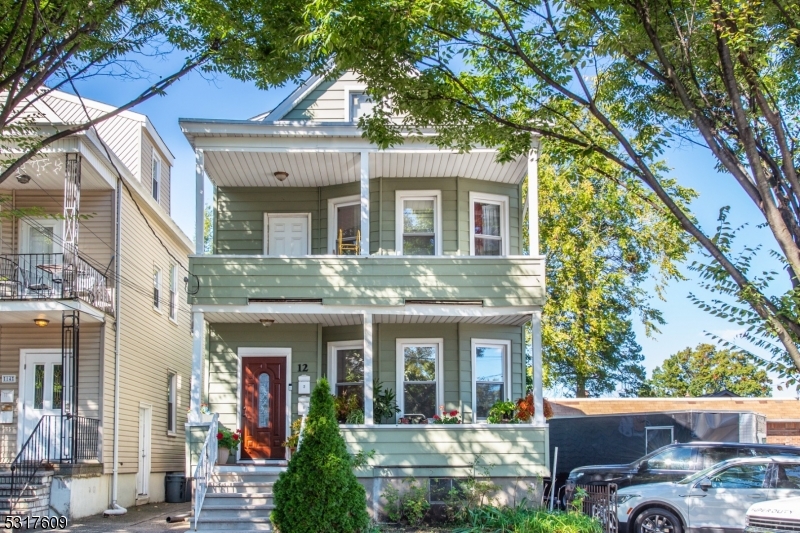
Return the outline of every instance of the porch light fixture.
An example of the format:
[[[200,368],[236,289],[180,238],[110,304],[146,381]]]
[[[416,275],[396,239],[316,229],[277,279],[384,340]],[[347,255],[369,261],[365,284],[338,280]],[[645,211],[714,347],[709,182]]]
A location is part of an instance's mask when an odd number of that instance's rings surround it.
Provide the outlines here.
[[[267,327],[271,326],[275,321],[274,319],[260,319],[260,322],[262,326]]]
[[[45,327],[49,324],[50,320],[43,318],[37,318],[33,320],[34,324],[39,327]]]
[[[274,176],[278,181],[282,182],[286,180],[287,179],[289,175],[287,172],[283,171],[276,171],[275,173],[274,171]]]
[[[31,178],[29,175],[25,174],[21,174],[16,176],[17,181],[21,184],[26,184],[30,182]]]

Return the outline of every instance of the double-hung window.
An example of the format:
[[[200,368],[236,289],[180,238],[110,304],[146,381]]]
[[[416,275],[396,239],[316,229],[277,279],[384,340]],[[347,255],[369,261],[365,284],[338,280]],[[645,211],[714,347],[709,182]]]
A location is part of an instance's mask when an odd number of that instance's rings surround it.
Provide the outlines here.
[[[161,161],[159,157],[154,153],[152,159],[151,173],[152,175],[152,196],[155,201],[158,202],[160,201],[160,195]]]
[[[344,341],[342,342],[329,342],[328,347],[328,374],[333,394],[340,398],[349,398],[354,397],[359,409],[363,410],[364,400],[364,354],[362,341]]]
[[[154,309],[160,312],[161,310],[161,291],[162,273],[160,268],[154,266],[153,277],[153,305]]]
[[[169,293],[169,318],[173,321],[177,322],[178,292],[178,279],[177,277],[178,273],[176,265],[171,265],[170,270]]]
[[[400,410],[400,417],[413,414],[420,414],[430,419],[439,412],[438,406],[443,404],[442,371],[441,357],[443,343],[442,339],[398,339],[396,347],[397,361],[397,403]]]
[[[331,252],[336,255],[358,255],[360,245],[359,241],[361,224],[361,206],[360,195],[337,198],[328,200],[328,214],[329,240]]]
[[[396,250],[399,255],[441,255],[441,191],[396,191]]]
[[[177,374],[174,372],[168,372],[167,389],[167,433],[175,433],[177,426]]]
[[[508,197],[504,196],[470,192],[471,218],[471,231],[470,254],[480,256],[486,255],[491,256],[509,255]]]
[[[510,396],[509,378],[510,372],[510,341],[494,340],[472,339],[473,367],[473,401],[475,418],[479,420],[487,418],[489,410],[496,402],[508,400]]]

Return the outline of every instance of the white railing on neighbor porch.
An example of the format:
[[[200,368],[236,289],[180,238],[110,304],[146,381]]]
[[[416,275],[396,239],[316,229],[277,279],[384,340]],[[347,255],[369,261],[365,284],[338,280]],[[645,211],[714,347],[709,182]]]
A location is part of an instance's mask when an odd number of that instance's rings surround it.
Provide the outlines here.
[[[217,439],[218,427],[218,414],[214,413],[202,448],[194,474],[195,484],[194,525],[194,529],[196,532],[199,517],[212,473],[217,460],[218,452],[218,443]]]

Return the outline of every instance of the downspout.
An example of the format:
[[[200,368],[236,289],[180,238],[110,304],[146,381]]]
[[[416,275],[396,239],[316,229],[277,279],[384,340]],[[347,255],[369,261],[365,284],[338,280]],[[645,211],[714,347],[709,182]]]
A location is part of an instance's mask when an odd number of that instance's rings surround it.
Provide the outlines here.
[[[114,393],[113,434],[113,458],[112,481],[112,500],[110,508],[104,512],[104,516],[115,515],[124,515],[128,510],[118,504],[119,448],[119,414],[120,368],[120,350],[121,328],[120,314],[121,290],[121,231],[122,185],[121,178],[117,178],[116,217],[115,254],[115,358]]]

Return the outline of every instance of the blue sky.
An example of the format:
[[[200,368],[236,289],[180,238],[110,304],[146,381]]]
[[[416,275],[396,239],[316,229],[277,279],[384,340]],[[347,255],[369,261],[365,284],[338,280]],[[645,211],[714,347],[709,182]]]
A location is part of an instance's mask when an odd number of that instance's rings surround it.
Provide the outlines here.
[[[155,97],[134,109],[148,115],[176,158],[172,176],[172,215],[189,237],[194,236],[194,154],[178,126],[178,118],[213,118],[246,119],[271,109],[293,90],[295,86],[287,86],[267,91],[258,90],[253,84],[240,82],[221,75],[209,76],[194,72],[172,86],[165,96]],[[765,247],[754,267],[760,271],[766,269],[777,270],[780,266],[769,260],[766,250],[776,247],[770,231],[756,226],[764,220],[761,214],[731,178],[715,170],[713,160],[707,150],[686,144],[667,151],[665,158],[680,184],[695,189],[700,195],[691,207],[700,225],[708,234],[713,233],[720,207],[731,205],[730,221],[734,227],[747,224],[738,235],[739,243],[761,244]],[[636,324],[637,341],[642,345],[648,374],[667,357],[683,348],[710,341],[706,331],[731,339],[740,331],[740,327],[702,312],[689,301],[688,294],[700,292],[692,273],[684,267],[683,271],[689,280],[670,284],[664,294],[666,300],[655,305],[662,310],[667,323],[659,333],[649,338],[645,336],[643,326]],[[161,60],[151,59],[146,66],[154,73],[150,80],[121,81],[97,78],[84,81],[77,86],[81,95],[114,105],[126,104],[158,76],[179,68],[179,57],[171,55]],[[775,391],[774,397],[796,397],[796,391]],[[788,279],[783,274],[777,281],[781,292],[788,287]]]

